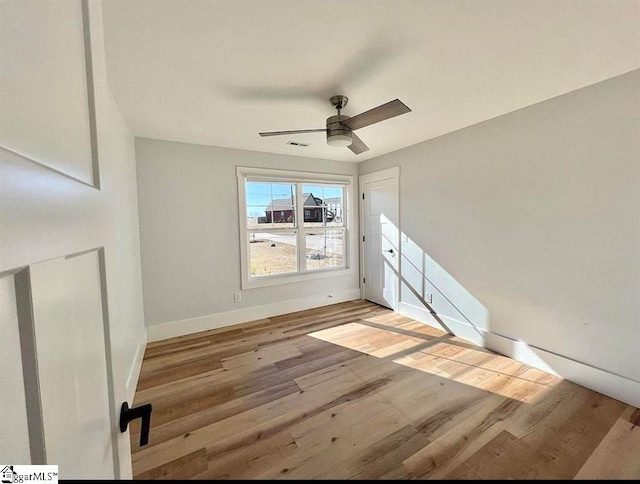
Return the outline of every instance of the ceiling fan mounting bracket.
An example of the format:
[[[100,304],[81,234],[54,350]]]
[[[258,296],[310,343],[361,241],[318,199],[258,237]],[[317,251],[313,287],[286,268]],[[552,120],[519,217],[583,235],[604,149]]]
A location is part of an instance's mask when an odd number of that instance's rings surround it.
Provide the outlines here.
[[[344,109],[344,108],[348,103],[348,97],[343,95],[335,95],[330,98],[330,102],[335,109],[339,110]]]

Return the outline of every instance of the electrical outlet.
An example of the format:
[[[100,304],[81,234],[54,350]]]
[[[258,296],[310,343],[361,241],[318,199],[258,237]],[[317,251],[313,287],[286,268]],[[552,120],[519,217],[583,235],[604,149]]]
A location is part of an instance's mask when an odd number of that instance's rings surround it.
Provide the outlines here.
[[[234,295],[234,302],[237,303],[241,302],[241,292],[235,292]]]
[[[430,293],[426,293],[425,295],[425,299],[426,303],[432,303],[432,294]]]

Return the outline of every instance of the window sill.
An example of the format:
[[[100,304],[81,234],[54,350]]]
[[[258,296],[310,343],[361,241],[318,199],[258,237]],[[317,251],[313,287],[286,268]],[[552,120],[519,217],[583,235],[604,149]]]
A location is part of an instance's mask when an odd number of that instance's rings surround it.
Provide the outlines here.
[[[300,274],[286,274],[247,279],[243,279],[242,284],[242,290],[249,289],[282,285],[322,279],[334,277],[338,277],[351,275],[355,272],[350,268],[341,268],[339,269],[330,269],[320,270],[308,273]]]

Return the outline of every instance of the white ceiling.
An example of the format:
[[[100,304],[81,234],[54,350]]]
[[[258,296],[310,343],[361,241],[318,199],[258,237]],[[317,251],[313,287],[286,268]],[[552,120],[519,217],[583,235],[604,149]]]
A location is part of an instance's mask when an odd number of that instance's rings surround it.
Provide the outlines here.
[[[362,161],[426,140],[635,69],[640,68],[640,1],[634,0],[166,0],[110,0],[103,3],[108,72],[111,88],[133,132],[138,136],[250,150],[349,161]],[[323,128],[327,117],[336,113],[327,100],[333,94],[345,94],[351,99],[343,113],[352,116],[398,97],[414,111],[360,130],[356,132],[371,150],[356,157],[348,148],[327,147],[324,133],[261,138],[258,131]],[[305,148],[285,145],[290,139],[311,144]]]

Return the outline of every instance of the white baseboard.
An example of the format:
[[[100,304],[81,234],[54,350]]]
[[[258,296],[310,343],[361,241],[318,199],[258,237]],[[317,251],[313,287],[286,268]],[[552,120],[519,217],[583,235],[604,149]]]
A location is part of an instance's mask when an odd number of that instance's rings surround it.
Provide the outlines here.
[[[640,408],[640,382],[583,363],[527,344],[480,328],[475,328],[469,324],[437,315],[454,335],[524,363],[626,403]],[[441,330],[447,331],[428,310],[401,302],[399,306],[399,313],[406,316]]]
[[[447,332],[451,332],[460,337],[481,346],[485,346],[484,341],[484,334],[472,326],[468,324],[439,315],[434,315],[426,309],[417,307],[404,302],[400,302],[398,312],[403,315],[427,324],[437,329]],[[445,324],[439,324],[438,318]]]
[[[247,322],[299,311],[310,309],[353,300],[360,299],[360,292],[359,288],[331,292],[331,297],[327,292],[308,297],[281,301],[269,304],[209,315],[151,326],[147,328],[148,341],[152,342],[174,337],[225,327]]]
[[[147,343],[147,330],[145,329],[139,342],[129,375],[128,377],[126,390],[127,400],[131,406],[132,405],[141,370],[142,364]]]

